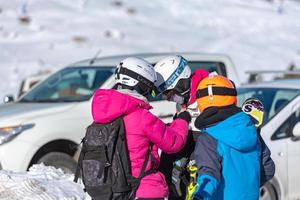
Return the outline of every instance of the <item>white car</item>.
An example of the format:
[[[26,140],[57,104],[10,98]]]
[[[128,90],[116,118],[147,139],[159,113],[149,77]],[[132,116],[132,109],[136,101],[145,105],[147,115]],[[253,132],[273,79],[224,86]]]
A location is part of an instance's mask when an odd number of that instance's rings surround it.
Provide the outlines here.
[[[74,158],[81,140],[85,133],[85,128],[92,122],[91,111],[91,98],[95,90],[99,88],[111,88],[115,85],[114,76],[115,66],[123,59],[130,55],[123,55],[82,61],[71,65],[58,71],[45,80],[37,84],[29,91],[22,96],[15,102],[11,102],[0,106],[0,160],[1,168],[17,171],[23,171],[28,169],[32,164],[44,162],[47,165],[52,165],[64,169],[65,171],[74,172],[76,165]],[[236,72],[231,61],[227,56],[192,53],[181,53],[189,62],[190,66],[193,70],[197,68],[202,68],[212,71],[216,71],[220,74],[227,76],[239,84]],[[158,99],[152,99],[151,104],[154,108],[152,112],[166,122],[171,121],[173,115],[176,111],[176,104]],[[159,60],[170,54],[140,54],[136,56],[144,58],[154,64]]]
[[[238,101],[241,105],[248,97],[256,97],[263,102],[265,109],[264,124],[261,129],[261,135],[269,148],[272,154],[271,156],[275,163],[276,169],[274,178],[261,189],[261,199],[284,200],[288,199],[293,200],[300,199],[300,174],[297,167],[300,166],[300,79],[292,79],[290,80],[278,80],[269,82],[245,85],[238,89]]]

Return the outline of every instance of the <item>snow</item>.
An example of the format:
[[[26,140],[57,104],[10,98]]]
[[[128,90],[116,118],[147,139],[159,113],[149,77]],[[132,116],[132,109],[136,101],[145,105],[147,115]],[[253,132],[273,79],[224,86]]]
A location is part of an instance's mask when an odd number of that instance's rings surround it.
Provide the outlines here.
[[[222,53],[229,55],[235,64],[242,80],[246,80],[247,76],[244,71],[262,69],[286,69],[291,62],[299,63],[300,45],[300,6],[299,2],[288,0],[273,0],[272,3],[260,0],[189,0],[185,1],[163,0],[142,1],[136,0],[113,0],[109,1],[87,0],[50,0],[46,1],[36,0],[0,0],[0,76],[1,80],[0,89],[0,99],[7,94],[16,94],[21,81],[27,76],[42,70],[50,69],[55,70],[82,59],[93,57],[95,53],[101,50],[101,56],[119,54],[150,52],[186,51],[193,52]]]
[[[3,200],[59,200],[84,200],[92,200],[83,190],[83,186],[77,183],[74,183],[73,180],[74,176],[70,174],[65,174],[61,169],[57,169],[53,167],[48,166],[44,166],[44,164],[34,165],[30,168],[28,172],[16,172],[0,170],[0,199]]]

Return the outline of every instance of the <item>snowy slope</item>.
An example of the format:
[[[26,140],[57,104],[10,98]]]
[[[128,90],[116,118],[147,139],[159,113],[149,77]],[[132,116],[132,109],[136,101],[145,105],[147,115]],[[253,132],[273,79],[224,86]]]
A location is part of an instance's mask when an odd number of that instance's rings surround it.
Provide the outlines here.
[[[184,1],[164,0],[153,0],[149,1],[129,0],[100,1],[96,0],[49,0],[45,1],[39,0],[0,0],[0,100],[4,95],[9,93],[16,94],[21,80],[28,75],[47,69],[57,69],[76,61],[86,58],[91,57],[101,48],[103,55],[145,52],[186,51],[217,53],[225,53],[232,57],[242,79],[246,78],[245,71],[252,69],[285,69],[294,60],[299,59],[300,43],[300,4],[294,1],[286,1],[274,0],[274,4],[259,0],[188,0]],[[20,18],[25,16],[22,23]],[[282,8],[280,2],[284,2]]]
[[[35,165],[30,168],[28,172],[19,173],[8,171],[0,170],[0,199],[3,200],[59,200],[92,200],[88,195],[84,193],[82,185],[73,182],[73,175],[65,174],[60,169],[56,169],[53,167],[48,167],[41,164],[39,165]]]

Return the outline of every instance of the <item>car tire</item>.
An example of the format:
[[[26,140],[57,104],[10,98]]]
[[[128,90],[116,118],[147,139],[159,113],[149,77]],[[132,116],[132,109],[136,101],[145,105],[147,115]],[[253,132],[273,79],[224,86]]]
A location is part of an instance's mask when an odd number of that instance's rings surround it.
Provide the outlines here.
[[[271,183],[268,182],[264,184],[260,189],[260,198],[258,199],[263,200],[278,200],[278,197],[275,189]]]
[[[47,166],[54,166],[55,168],[59,168],[63,170],[66,173],[70,173],[75,174],[77,164],[75,160],[69,155],[65,153],[61,152],[50,152],[40,158],[37,163],[39,164],[42,163]]]

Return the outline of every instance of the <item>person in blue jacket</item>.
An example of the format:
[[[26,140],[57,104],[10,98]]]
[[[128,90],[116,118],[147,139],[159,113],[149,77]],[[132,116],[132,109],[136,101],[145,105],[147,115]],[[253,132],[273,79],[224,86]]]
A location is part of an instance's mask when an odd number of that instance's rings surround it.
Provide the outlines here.
[[[237,93],[233,83],[225,77],[217,75],[213,75],[202,80],[197,87],[197,105],[201,113],[197,118],[194,126],[203,132],[198,136],[194,152],[194,156],[198,170],[197,186],[192,199],[217,200],[255,200],[259,199],[260,186],[270,179],[274,176],[275,168],[274,163],[270,157],[270,151],[262,141],[257,133],[256,127],[249,116],[236,106],[237,98]]]

